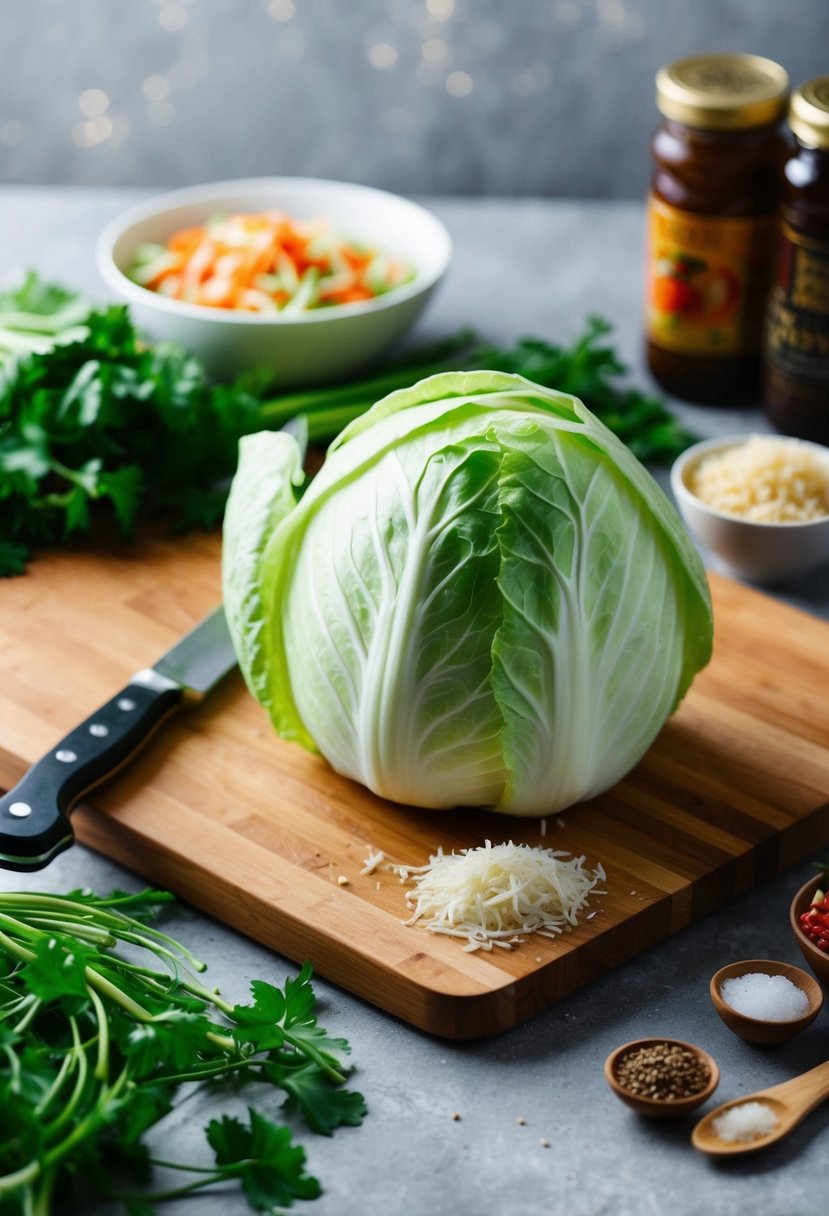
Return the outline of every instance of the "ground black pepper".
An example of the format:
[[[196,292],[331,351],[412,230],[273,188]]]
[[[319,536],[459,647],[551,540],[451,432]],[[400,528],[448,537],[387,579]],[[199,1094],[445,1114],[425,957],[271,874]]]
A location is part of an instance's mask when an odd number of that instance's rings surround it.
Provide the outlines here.
[[[622,1056],[616,1067],[616,1079],[623,1088],[636,1095],[666,1101],[671,1101],[692,1096],[702,1091],[710,1080],[710,1070],[707,1064],[691,1050],[679,1045],[665,1042],[633,1050]]]

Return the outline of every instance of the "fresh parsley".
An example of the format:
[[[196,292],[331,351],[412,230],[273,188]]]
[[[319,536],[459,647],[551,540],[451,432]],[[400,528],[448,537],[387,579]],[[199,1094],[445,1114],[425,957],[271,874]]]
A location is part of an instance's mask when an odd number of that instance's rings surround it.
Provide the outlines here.
[[[33,550],[103,527],[108,515],[124,537],[131,538],[138,520],[161,515],[177,528],[214,527],[221,519],[241,435],[265,428],[276,429],[298,415],[307,416],[309,441],[323,445],[384,395],[431,374],[453,370],[490,369],[518,373],[541,384],[577,395],[644,461],[669,464],[692,440],[658,398],[626,384],[627,371],[608,340],[612,327],[599,317],[589,317],[582,333],[571,345],[555,345],[537,338],[524,338],[509,349],[494,347],[467,330],[434,345],[410,352],[372,378],[262,400],[265,381],[252,369],[248,379],[226,386],[210,384],[199,361],[178,346],[143,343],[124,306],[94,310],[77,294],[29,275],[19,290],[0,296],[0,576],[21,574]]]
[[[85,890],[65,896],[25,893],[0,893],[0,1213],[4,1216],[41,1216],[74,1210],[81,1198],[120,1200],[127,1216],[150,1216],[156,1203],[229,1181],[240,1187],[253,1211],[268,1213],[320,1194],[320,1183],[307,1172],[305,1149],[294,1142],[292,1130],[251,1105],[246,1123],[225,1114],[205,1127],[206,1147],[213,1159],[190,1163],[152,1157],[143,1135],[172,1111],[181,1087],[206,1085],[221,1078],[284,1092],[283,1108],[300,1116],[312,1131],[330,1136],[339,1126],[360,1124],[367,1111],[362,1095],[345,1088],[350,1047],[318,1026],[308,964],[281,989],[262,980],[251,984],[252,1003],[233,1006],[196,978],[204,968],[185,947],[148,923],[172,897],[155,891],[99,897]],[[182,1173],[182,1184],[157,1192],[151,1187],[154,1167]]]
[[[123,536],[130,537],[139,518],[162,514],[176,527],[213,526],[222,517],[229,479],[235,468],[238,439],[245,431],[258,428],[258,397],[244,385],[220,386],[210,384],[199,361],[173,345],[147,346],[141,342],[125,307],[112,307],[87,314],[80,337],[9,359],[0,366],[0,575],[20,573],[32,548],[56,544],[75,534],[89,531],[105,504]]]

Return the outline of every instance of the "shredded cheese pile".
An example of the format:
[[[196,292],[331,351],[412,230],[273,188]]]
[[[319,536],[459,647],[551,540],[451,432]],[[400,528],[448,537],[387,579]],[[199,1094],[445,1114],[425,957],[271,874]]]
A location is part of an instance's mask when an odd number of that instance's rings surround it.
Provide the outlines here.
[[[421,921],[430,932],[468,939],[464,950],[491,950],[494,944],[507,949],[524,939],[519,934],[537,934],[554,938],[567,926],[576,925],[578,912],[586,906],[590,892],[600,893],[595,886],[606,877],[600,864],[593,872],[585,868],[585,857],[574,858],[563,852],[510,842],[494,846],[488,839],[484,846],[446,854],[440,848],[425,867],[392,866],[404,882],[414,875],[414,889],[406,893],[406,903],[414,910],[406,925]]]
[[[756,522],[771,523],[804,522],[829,515],[829,475],[826,462],[820,460],[812,447],[796,440],[754,435],[745,444],[707,456],[691,474],[688,485],[692,493],[708,505],[720,511]]]

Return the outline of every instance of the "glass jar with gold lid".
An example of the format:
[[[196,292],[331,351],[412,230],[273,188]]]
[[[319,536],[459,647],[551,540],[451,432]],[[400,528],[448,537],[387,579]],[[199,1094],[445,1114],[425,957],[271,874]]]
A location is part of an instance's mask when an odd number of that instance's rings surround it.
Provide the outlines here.
[[[771,422],[784,433],[829,444],[829,74],[809,81],[792,94],[788,122],[797,143],[784,169],[784,191],[776,271],[767,315],[764,363],[764,391],[766,412]]]
[[[749,400],[758,392],[764,311],[773,262],[776,216],[782,190],[781,172],[788,145],[781,121],[786,111],[788,76],[782,67],[770,60],[747,54],[710,54],[681,59],[662,68],[656,78],[657,105],[664,118],[652,142],[653,170],[648,208],[646,324],[648,364],[655,378],[673,395],[703,403],[734,404]]]

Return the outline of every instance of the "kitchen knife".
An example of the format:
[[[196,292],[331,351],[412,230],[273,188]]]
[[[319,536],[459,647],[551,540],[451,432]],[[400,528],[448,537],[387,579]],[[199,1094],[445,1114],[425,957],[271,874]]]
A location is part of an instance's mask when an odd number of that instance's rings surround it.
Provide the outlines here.
[[[12,790],[0,799],[0,867],[17,871],[33,871],[45,866],[74,840],[68,813],[79,797],[131,758],[155,727],[170,713],[185,703],[200,699],[237,665],[222,606],[218,607],[151,667],[137,672],[120,692],[74,729],[32,767]]]

